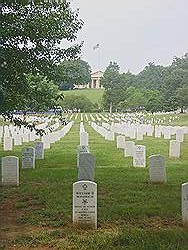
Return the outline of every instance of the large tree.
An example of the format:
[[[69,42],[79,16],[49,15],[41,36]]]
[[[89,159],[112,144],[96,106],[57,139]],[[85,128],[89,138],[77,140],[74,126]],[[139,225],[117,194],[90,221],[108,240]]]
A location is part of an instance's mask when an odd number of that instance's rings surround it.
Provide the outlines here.
[[[104,73],[102,78],[101,79],[101,83],[106,90],[115,88],[120,84],[121,80],[121,76],[119,72],[120,68],[118,64],[115,62],[110,62]]]
[[[89,65],[86,61],[78,59],[79,60],[65,60],[61,63],[58,65],[55,77],[55,81],[56,81],[58,85],[61,90],[71,89],[75,86],[73,85],[81,84],[85,85],[89,83],[91,80],[91,69]]]
[[[82,21],[78,19],[78,13],[71,10],[69,4],[64,1],[59,3],[53,1],[49,2],[39,1],[37,5],[32,0],[30,4],[25,5],[23,1],[3,1],[0,6],[0,20],[1,24],[0,33],[0,65],[1,69],[0,88],[0,94],[1,110],[11,110],[17,108],[17,100],[21,101],[20,98],[30,91],[30,86],[27,82],[27,75],[31,74],[35,75],[39,74],[51,78],[53,74],[56,64],[62,60],[76,58],[79,54],[82,45],[75,44],[66,48],[60,46],[62,41],[65,40],[72,43],[76,38],[77,31],[82,27]]]

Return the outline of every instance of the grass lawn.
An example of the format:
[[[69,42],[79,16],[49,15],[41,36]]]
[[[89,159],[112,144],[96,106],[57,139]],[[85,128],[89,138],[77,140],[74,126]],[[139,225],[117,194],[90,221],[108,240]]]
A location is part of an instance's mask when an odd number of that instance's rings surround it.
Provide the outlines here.
[[[63,93],[65,96],[68,95],[73,95],[78,96],[83,95],[87,97],[91,102],[100,104],[102,100],[102,98],[104,91],[103,89],[78,89],[74,90],[71,90],[63,91]]]
[[[51,149],[45,150],[45,160],[37,160],[35,170],[20,170],[20,186],[9,188],[1,187],[0,196],[0,249],[40,249],[105,250],[138,250],[188,250],[188,230],[182,226],[181,215],[181,184],[188,181],[188,135],[186,135],[185,140],[182,144],[181,159],[168,158],[168,140],[150,137],[144,137],[144,141],[137,142],[147,146],[147,157],[153,154],[161,154],[165,156],[167,169],[167,184],[150,184],[148,168],[133,168],[131,158],[124,158],[123,151],[116,148],[116,141],[106,141],[90,127],[85,120],[84,126],[89,135],[90,150],[96,157],[96,173],[95,180],[98,186],[98,230],[83,230],[72,226],[72,184],[77,180],[76,157],[77,146],[79,142],[79,130],[80,114],[68,134],[61,140],[52,145]],[[1,156],[14,155],[21,157],[21,147],[16,146],[14,152],[3,152],[1,144],[0,152]],[[183,116],[183,123],[188,121],[188,116]],[[25,145],[33,145],[29,143]]]

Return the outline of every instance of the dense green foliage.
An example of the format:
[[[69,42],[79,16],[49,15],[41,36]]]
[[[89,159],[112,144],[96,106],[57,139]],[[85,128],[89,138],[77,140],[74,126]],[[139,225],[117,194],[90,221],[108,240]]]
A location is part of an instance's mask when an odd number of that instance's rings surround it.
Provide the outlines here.
[[[134,75],[129,72],[120,74],[119,70],[119,66],[115,63],[111,62],[105,71],[102,79],[102,83],[106,89],[103,100],[104,108],[109,109],[110,105],[112,105],[114,110],[123,110],[121,111],[130,110],[139,110],[143,109],[154,112],[156,111],[167,110],[165,111],[174,110],[180,107],[182,111],[188,107],[188,90],[187,92],[188,84],[188,53],[184,57],[180,58],[175,57],[171,65],[167,67],[165,67],[158,65],[154,65],[153,63],[149,63],[138,75]]]
[[[27,74],[46,76],[50,79],[53,77],[56,64],[62,60],[75,58],[79,55],[81,46],[76,44],[67,48],[60,47],[60,43],[64,40],[70,42],[75,41],[77,32],[82,26],[82,21],[78,19],[78,13],[71,11],[69,4],[64,1],[62,2],[56,3],[56,1],[41,1],[37,4],[31,3],[27,5],[23,5],[18,1],[3,1],[0,6],[0,20],[1,24],[0,33],[0,40],[1,44],[0,49],[0,64],[1,68],[0,89],[0,103],[1,111],[8,110],[12,110],[17,108],[18,101],[22,103],[22,98],[26,98],[30,93],[37,94],[27,83]],[[45,99],[44,97],[41,102],[44,103]],[[34,95],[30,95],[31,99]],[[40,98],[37,99],[40,103]]]
[[[79,110],[81,112],[88,112],[97,111],[98,107],[98,105],[97,104],[93,104],[86,96],[82,95],[78,96],[72,95],[68,95],[67,97],[66,95],[61,103],[61,107],[66,110],[75,110],[75,111]]]
[[[78,85],[80,84],[87,85],[91,80],[91,75],[90,77],[91,71],[89,64],[85,61],[78,59],[80,60],[65,60],[57,66],[56,74],[55,76],[55,80],[58,85],[60,90],[64,90],[73,89],[74,85]]]

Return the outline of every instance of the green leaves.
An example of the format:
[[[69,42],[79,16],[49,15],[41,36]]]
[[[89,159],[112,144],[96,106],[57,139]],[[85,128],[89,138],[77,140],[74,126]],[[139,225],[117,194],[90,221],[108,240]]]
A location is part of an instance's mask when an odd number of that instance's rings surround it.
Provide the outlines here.
[[[70,42],[75,41],[78,30],[82,27],[83,23],[82,21],[78,19],[78,13],[71,11],[69,4],[64,1],[60,3],[55,2],[55,1],[31,4],[26,1],[18,1],[14,2],[10,1],[4,1],[0,7],[1,14],[0,17],[1,26],[0,31],[0,40],[1,44],[0,51],[0,59],[1,71],[0,88],[4,99],[3,108],[4,110],[17,108],[19,105],[19,99],[28,88],[26,76],[27,74],[47,76],[50,80],[52,78],[56,64],[62,60],[67,59],[78,58],[82,44],[75,44],[66,48],[59,46],[62,40]]]
[[[82,84],[88,84],[91,80],[91,75],[90,77],[91,71],[91,69],[89,65],[86,61],[80,60],[64,60],[63,62],[58,65],[55,75],[55,81],[58,85],[61,90],[71,89],[75,86],[73,85]]]

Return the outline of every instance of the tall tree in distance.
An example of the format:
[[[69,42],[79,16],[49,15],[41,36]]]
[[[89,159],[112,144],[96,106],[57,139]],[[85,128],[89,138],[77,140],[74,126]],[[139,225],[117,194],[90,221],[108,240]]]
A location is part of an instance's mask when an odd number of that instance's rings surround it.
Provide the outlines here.
[[[117,87],[118,85],[119,83],[120,85],[121,79],[120,81],[121,76],[119,72],[120,68],[118,64],[115,62],[110,62],[110,63],[106,69],[101,80],[101,83],[106,90],[108,89],[112,89]]]
[[[29,74],[45,76],[52,78],[55,66],[59,61],[76,58],[79,56],[81,45],[75,44],[66,48],[62,48],[60,45],[63,39],[69,42],[75,41],[77,32],[82,26],[83,22],[78,17],[78,13],[71,10],[69,3],[52,1],[48,2],[40,1],[36,4],[32,0],[30,4],[23,5],[24,1],[4,1],[0,5],[0,20],[1,24],[0,33],[0,65],[1,69],[0,88],[0,93],[1,111],[8,110],[12,110],[17,108],[17,102],[12,102],[11,100],[20,100],[24,93],[30,92],[30,86],[27,82],[27,75]]]
[[[57,66],[56,74],[55,77],[55,81],[59,87],[60,91],[61,90],[73,89],[74,85],[78,85],[80,84],[84,85],[88,84],[91,80],[91,69],[89,65],[86,61],[78,59],[79,60],[65,60]]]

